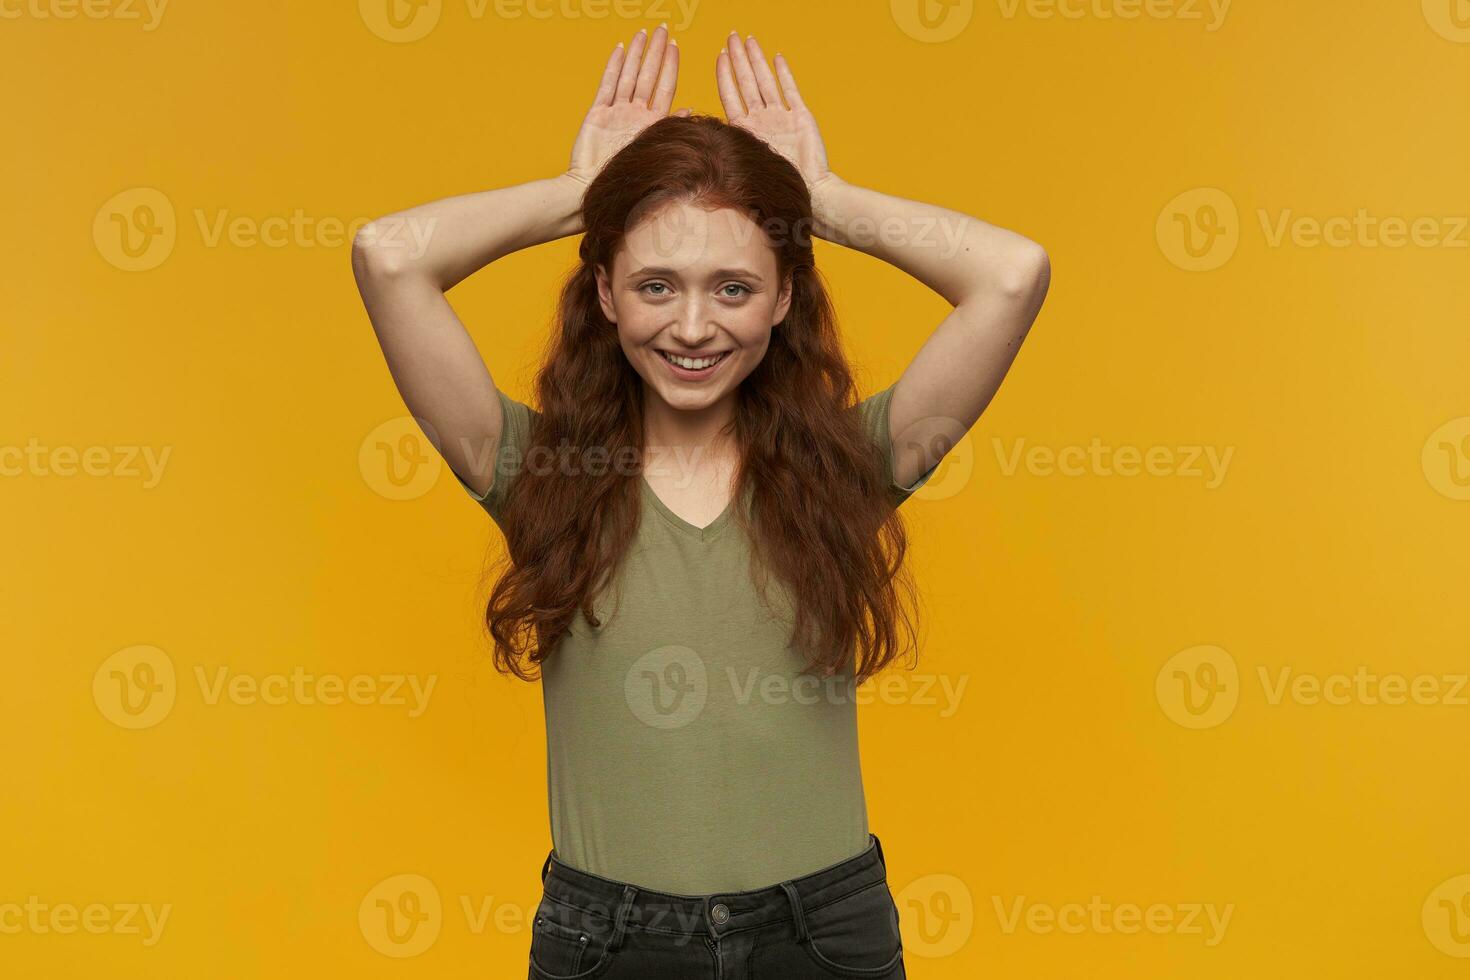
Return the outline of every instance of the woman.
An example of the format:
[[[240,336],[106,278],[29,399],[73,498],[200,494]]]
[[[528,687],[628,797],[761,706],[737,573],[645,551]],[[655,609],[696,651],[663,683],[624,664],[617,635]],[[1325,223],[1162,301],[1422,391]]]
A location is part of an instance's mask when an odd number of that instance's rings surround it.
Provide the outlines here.
[[[461,482],[504,532],[509,556],[486,609],[498,668],[544,685],[552,841],[529,957],[533,978],[904,977],[898,919],[878,841],[868,830],[857,747],[854,685],[891,663],[914,637],[899,508],[990,402],[1043,300],[1048,258],[1037,244],[973,218],[849,184],[830,171],[819,131],[779,53],[773,73],[755,39],[732,34],[715,67],[726,120],[671,111],[679,54],[663,26],[614,49],[563,175],[445,200],[377,219],[358,236],[353,255],[358,285],[400,394]],[[476,270],[510,252],[579,232],[581,262],[565,283],[533,410],[498,389],[443,293]],[[860,402],[813,259],[812,234],[888,261],[931,287],[954,306],[894,384]],[[433,230],[421,255],[399,246],[411,226]]]

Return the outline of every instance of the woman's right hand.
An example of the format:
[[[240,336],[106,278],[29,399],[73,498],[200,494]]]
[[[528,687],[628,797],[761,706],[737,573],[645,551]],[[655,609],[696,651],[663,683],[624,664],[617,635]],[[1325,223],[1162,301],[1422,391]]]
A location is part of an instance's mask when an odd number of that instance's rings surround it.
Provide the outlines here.
[[[640,30],[626,48],[620,42],[609,58],[593,104],[586,115],[573,147],[567,175],[584,185],[589,184],[609,159],[648,126],[669,114],[677,82],[679,46],[670,40],[666,25],[661,24],[650,38],[645,30]],[[691,110],[682,108],[675,115],[688,116]]]

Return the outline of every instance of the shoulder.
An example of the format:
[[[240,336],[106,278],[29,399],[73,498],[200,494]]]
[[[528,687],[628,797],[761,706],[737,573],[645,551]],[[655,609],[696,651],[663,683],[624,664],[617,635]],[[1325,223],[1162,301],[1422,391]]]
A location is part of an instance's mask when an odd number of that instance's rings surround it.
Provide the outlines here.
[[[897,382],[895,381],[880,390],[859,401],[853,408],[858,414],[862,426],[880,459],[885,486],[890,500],[895,507],[899,506],[932,477],[939,464],[922,474],[911,486],[903,487],[896,482],[893,460],[894,450],[890,424],[890,406]]]
[[[498,444],[495,448],[494,473],[490,488],[482,495],[475,491],[456,475],[456,479],[470,497],[480,504],[498,524],[501,519],[503,506],[511,486],[523,468],[530,445],[532,431],[541,414],[527,404],[512,397],[497,386],[496,390],[502,413],[501,431]]]
[[[509,447],[523,452],[529,443],[532,429],[540,417],[540,413],[529,405],[508,395],[497,387],[497,393],[502,411],[502,429],[500,444],[502,449]]]
[[[876,440],[881,436],[887,439],[888,406],[894,392],[896,381],[886,387],[862,399],[852,407],[858,414],[865,431]]]

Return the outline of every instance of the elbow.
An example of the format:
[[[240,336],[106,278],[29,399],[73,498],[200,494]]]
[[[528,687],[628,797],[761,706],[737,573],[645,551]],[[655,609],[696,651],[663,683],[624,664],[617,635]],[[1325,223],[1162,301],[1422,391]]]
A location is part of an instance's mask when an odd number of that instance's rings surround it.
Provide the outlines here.
[[[1008,300],[1030,306],[1039,306],[1049,288],[1051,269],[1049,255],[1043,247],[1035,242],[1027,240],[1018,246],[999,272],[999,288]]]
[[[405,249],[393,247],[382,233],[384,227],[377,220],[369,222],[357,231],[353,239],[351,251],[353,271],[358,280],[384,280],[400,278],[408,268],[408,257]]]

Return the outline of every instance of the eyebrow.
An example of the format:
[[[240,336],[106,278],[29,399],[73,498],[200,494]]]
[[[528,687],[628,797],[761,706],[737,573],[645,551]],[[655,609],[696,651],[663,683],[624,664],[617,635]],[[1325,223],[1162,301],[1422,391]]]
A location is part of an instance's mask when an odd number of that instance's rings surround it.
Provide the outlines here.
[[[762,277],[750,270],[737,267],[731,267],[713,270],[710,276],[710,280],[728,278],[748,278],[763,286],[764,282]],[[650,275],[662,276],[674,279],[682,278],[678,271],[669,267],[644,267],[629,272],[626,278],[630,279]]]

